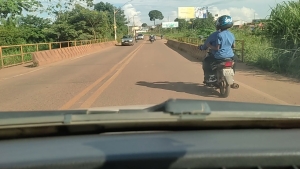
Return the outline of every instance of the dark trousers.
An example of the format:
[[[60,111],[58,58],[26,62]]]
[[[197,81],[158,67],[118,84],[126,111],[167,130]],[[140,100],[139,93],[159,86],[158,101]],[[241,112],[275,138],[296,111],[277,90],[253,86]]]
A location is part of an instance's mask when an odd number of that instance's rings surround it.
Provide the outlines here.
[[[209,75],[215,74],[214,73],[211,67],[212,63],[220,61],[219,59],[214,58],[214,56],[210,54],[208,54],[208,55],[203,61],[202,66],[204,73],[204,78],[206,81],[209,77]],[[235,65],[234,63],[233,68],[234,73],[235,73],[236,63],[237,63],[236,61],[236,57],[231,58],[235,61]]]

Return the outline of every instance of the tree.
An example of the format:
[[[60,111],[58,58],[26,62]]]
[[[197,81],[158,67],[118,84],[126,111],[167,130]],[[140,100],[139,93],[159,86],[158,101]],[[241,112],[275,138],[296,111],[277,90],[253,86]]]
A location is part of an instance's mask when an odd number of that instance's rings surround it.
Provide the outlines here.
[[[54,38],[56,42],[57,41],[81,40],[92,39],[110,37],[111,35],[106,32],[110,32],[109,29],[111,26],[108,19],[106,12],[100,11],[90,10],[79,5],[75,5],[75,8],[71,11],[64,12],[55,22],[52,26],[47,32],[49,36]]]
[[[9,1],[0,1],[0,6],[5,7],[0,9],[1,14],[0,17],[0,46],[5,45],[15,45],[29,43],[38,43],[56,41],[56,42],[61,41],[87,40],[107,38],[113,38],[114,33],[113,28],[113,11],[115,7],[111,4],[102,2],[95,5],[95,9],[86,8],[88,2],[92,2],[92,0],[71,0],[67,2],[61,1],[61,3],[66,3],[59,7],[59,0],[47,0],[48,1],[54,2],[47,10],[55,17],[52,19],[48,19],[28,14],[25,16],[21,16],[23,11],[31,12],[38,8],[38,2],[35,0],[23,0],[21,4],[21,0],[11,0]],[[127,33],[126,19],[124,13],[121,9],[118,9],[116,16],[118,36],[121,36]],[[56,7],[54,1],[58,2]],[[61,45],[68,45],[66,42]],[[26,6],[31,3],[32,6]],[[75,4],[72,8],[71,4]],[[37,5],[32,5],[37,2]],[[86,3],[81,5],[80,3]]]
[[[102,34],[105,32],[109,31],[109,29],[108,25],[109,25],[107,17],[106,18],[107,13],[102,11],[90,10],[79,6],[76,8],[79,8],[80,12],[78,20],[79,19],[83,19],[83,17],[86,21],[85,26],[89,27],[88,31],[91,31],[94,37],[94,39],[97,39],[97,34]]]
[[[178,28],[177,29],[181,31],[184,30],[186,30],[187,29],[189,24],[188,23],[185,19],[179,19],[177,18],[173,21],[178,22]]]
[[[45,12],[45,11],[49,13],[47,14],[54,14],[52,13],[59,14],[64,11],[71,10],[75,5],[79,5],[83,6],[92,7],[94,6],[93,1],[94,0],[68,0],[64,1],[60,0],[45,0],[48,4],[46,9],[42,10]]]
[[[195,29],[215,29],[215,23],[213,15],[210,13],[208,13],[207,18],[197,18],[192,21]]]
[[[112,26],[110,28],[111,36],[115,35],[114,34],[113,27],[114,7],[118,12],[116,13],[116,17],[117,33],[118,35],[122,36],[125,34],[127,34],[127,28],[126,24],[128,24],[128,22],[125,15],[123,10],[120,8],[116,9],[113,5],[109,3],[100,2],[96,4],[95,3],[94,8],[97,12],[98,11],[106,12],[107,18],[108,16],[109,21]]]
[[[147,27],[148,26],[147,23],[143,23],[142,26],[143,27]]]
[[[23,11],[32,12],[36,11],[39,7],[42,7],[42,3],[36,0],[1,0],[0,3],[0,14],[1,18],[14,17],[18,15],[22,15],[22,13]]]
[[[26,15],[28,16],[21,17],[19,23],[18,22],[18,27],[22,30],[23,38],[27,39],[28,44],[29,43],[33,43],[46,42],[49,40],[45,34],[44,34],[43,30],[46,29],[50,28],[51,24],[51,20],[50,19],[46,19],[39,17],[31,15]]]
[[[164,17],[162,13],[160,11],[156,10],[153,10],[149,12],[148,16],[150,17],[150,21],[154,21],[154,26],[155,24],[155,20],[157,19],[161,20],[165,18]]]

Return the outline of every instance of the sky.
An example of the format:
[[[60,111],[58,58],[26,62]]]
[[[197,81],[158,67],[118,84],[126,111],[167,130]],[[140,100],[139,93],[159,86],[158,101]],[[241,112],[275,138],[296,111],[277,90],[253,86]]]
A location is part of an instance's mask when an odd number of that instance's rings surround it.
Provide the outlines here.
[[[126,4],[124,4],[130,0],[108,0],[106,1],[118,7],[124,6],[121,8],[125,11],[126,16],[130,18],[131,24],[133,21],[133,16],[136,15],[134,18],[135,25],[141,25],[142,23],[146,23],[149,25],[153,25],[153,23],[149,18],[148,13],[152,10],[157,10],[161,11],[165,18],[161,21],[159,20],[155,23],[159,23],[163,21],[174,21],[175,18],[177,18],[177,13],[178,7],[201,7],[208,6],[208,11],[214,14],[222,15],[226,14],[232,16],[233,20],[242,20],[248,22],[255,18],[256,19],[264,19],[269,15],[271,7],[275,7],[277,3],[283,2],[283,0],[133,0]],[[100,2],[101,0],[94,0],[94,3]],[[106,0],[102,0],[104,2]]]
[[[165,18],[161,21],[156,19],[156,24],[166,21],[174,21],[175,18],[177,18],[177,13],[178,7],[208,7],[208,11],[215,15],[215,14],[222,15],[226,14],[232,16],[233,20],[242,20],[250,23],[252,19],[264,19],[269,15],[271,7],[275,7],[277,3],[281,3],[285,0],[130,0],[94,0],[94,4],[101,1],[110,3],[117,7],[122,7],[126,16],[130,20],[130,24],[141,25],[146,22],[149,25],[154,25],[153,21],[150,21],[148,14],[150,10],[157,10],[161,11]],[[54,19],[54,16],[49,16],[45,14],[36,14],[44,17],[48,17]],[[43,4],[47,7],[47,0],[43,0]],[[51,0],[52,4],[54,2],[62,1],[60,0]]]

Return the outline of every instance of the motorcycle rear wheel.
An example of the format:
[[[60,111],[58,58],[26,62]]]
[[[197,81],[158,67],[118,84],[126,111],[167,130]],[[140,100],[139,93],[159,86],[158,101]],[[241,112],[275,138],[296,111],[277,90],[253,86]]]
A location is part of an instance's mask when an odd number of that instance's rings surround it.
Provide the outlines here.
[[[226,98],[229,96],[230,90],[230,85],[228,85],[225,81],[221,81],[220,86],[219,84],[220,88],[220,93],[221,97]]]

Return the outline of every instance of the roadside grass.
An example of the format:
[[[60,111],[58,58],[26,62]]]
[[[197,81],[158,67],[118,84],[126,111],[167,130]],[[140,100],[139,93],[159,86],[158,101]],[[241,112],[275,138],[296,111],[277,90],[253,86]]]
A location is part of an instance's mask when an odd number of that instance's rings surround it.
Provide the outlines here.
[[[231,31],[235,36],[236,40],[244,40],[244,62],[250,65],[258,67],[264,70],[285,75],[289,77],[300,78],[300,48],[292,49],[287,49],[286,45],[284,45],[286,41],[275,39],[271,39],[269,38],[261,32],[252,33],[250,29],[244,28],[246,29],[231,29]],[[180,33],[172,34],[170,33],[165,35],[170,39],[175,38],[186,37],[185,34],[187,33]],[[241,43],[237,42],[237,46],[236,49],[241,49]],[[240,58],[242,52],[238,50],[237,54]],[[196,35],[192,38],[198,38]],[[278,47],[283,46],[282,49]]]
[[[287,75],[291,77],[300,78],[300,67],[299,48],[295,49],[278,48],[277,46],[281,46],[285,42],[272,39],[271,40],[263,35],[257,35],[248,33],[242,30],[235,30],[233,32],[237,39],[243,39],[245,42],[245,47],[244,51],[245,55],[245,62],[254,66],[256,66],[269,71],[282,74]]]

